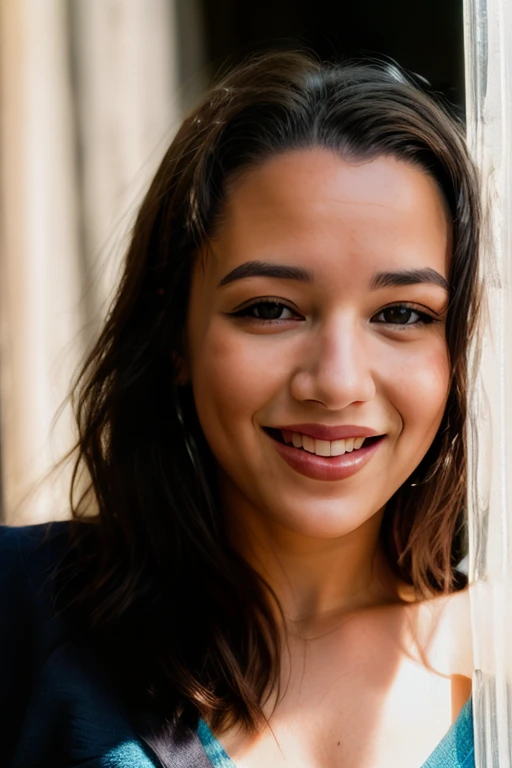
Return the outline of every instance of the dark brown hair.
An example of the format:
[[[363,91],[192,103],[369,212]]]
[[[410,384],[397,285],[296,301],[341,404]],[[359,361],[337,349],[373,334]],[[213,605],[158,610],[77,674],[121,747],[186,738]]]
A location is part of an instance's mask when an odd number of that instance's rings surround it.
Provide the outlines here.
[[[280,638],[268,589],[227,543],[215,480],[215,463],[198,423],[190,387],[176,385],[176,359],[185,322],[192,266],[220,218],[228,181],[277,154],[299,148],[324,147],[348,159],[368,159],[388,154],[421,168],[435,180],[445,200],[452,221],[453,249],[449,279],[451,292],[446,333],[453,374],[448,402],[439,432],[421,464],[387,504],[381,535],[394,570],[422,596],[456,590],[455,566],[463,554],[466,481],[466,353],[478,309],[477,264],[479,221],[478,187],[461,126],[433,96],[396,65],[371,61],[326,65],[303,53],[278,53],[253,58],[218,81],[182,125],[167,152],[143,202],[134,227],[121,283],[100,337],[79,375],[73,397],[80,436],[72,493],[73,517],[82,519],[92,498],[99,512],[87,527],[87,538],[95,543],[81,557],[81,584],[74,605],[109,661],[133,712],[152,711],[157,723],[196,723],[200,714],[216,729],[238,722],[252,728],[262,717],[262,704],[279,679]],[[88,492],[76,498],[84,468],[92,480]]]

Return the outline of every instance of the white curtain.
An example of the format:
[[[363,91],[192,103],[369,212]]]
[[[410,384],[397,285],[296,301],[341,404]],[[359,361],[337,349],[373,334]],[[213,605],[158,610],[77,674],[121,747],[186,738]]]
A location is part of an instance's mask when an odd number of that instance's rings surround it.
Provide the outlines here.
[[[177,0],[0,0],[0,418],[2,453],[3,519],[10,523],[22,524],[69,516],[69,470],[40,487],[35,484],[70,446],[74,435],[70,410],[66,408],[52,430],[52,422],[69,389],[71,378],[101,323],[118,273],[120,260],[137,204],[181,118],[181,92],[179,88],[180,44],[199,55],[201,44],[197,2],[190,0],[185,29],[178,26]]]
[[[471,446],[471,479],[469,491],[470,531],[470,572],[475,658],[474,696],[476,755],[476,768],[511,768],[512,764],[512,0],[464,0],[465,28],[467,116],[469,141],[481,174],[483,184],[482,201],[486,218],[482,250],[482,276],[486,289],[483,333],[471,352],[475,382],[472,405]]]

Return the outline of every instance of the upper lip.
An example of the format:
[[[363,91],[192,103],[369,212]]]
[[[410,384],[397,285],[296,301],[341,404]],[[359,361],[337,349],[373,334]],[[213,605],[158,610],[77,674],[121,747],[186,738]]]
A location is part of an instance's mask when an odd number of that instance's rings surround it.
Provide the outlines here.
[[[329,426],[320,424],[302,423],[304,424],[282,425],[273,428],[285,431],[297,432],[315,439],[330,441],[355,437],[369,437],[382,435],[383,434],[369,427],[363,426],[351,425]]]

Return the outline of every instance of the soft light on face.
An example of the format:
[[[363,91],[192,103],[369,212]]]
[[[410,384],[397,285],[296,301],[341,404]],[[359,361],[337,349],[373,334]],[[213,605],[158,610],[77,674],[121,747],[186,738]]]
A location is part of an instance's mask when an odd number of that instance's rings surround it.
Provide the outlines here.
[[[349,162],[324,149],[292,151],[248,172],[231,187],[221,225],[203,262],[194,269],[187,324],[187,353],[183,375],[190,378],[200,423],[219,466],[220,487],[228,513],[315,538],[334,538],[379,521],[377,513],[422,460],[440,425],[449,389],[450,366],[445,334],[445,314],[448,296],[442,278],[447,279],[451,240],[445,207],[434,181],[419,169],[387,155],[368,162]],[[300,463],[284,456],[305,451],[278,443],[268,429],[304,424],[385,434],[358,466],[355,451],[339,459],[320,459],[311,471],[300,471]],[[330,470],[331,465],[352,461],[358,471]],[[276,266],[294,269],[273,277]]]

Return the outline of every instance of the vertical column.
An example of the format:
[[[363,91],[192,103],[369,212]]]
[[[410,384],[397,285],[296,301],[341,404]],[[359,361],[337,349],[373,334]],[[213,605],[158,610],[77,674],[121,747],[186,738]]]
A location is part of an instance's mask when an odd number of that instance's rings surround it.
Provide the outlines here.
[[[474,344],[471,359],[474,381],[471,409],[469,513],[471,594],[475,658],[474,694],[476,761],[478,768],[510,768],[512,764],[512,218],[512,0],[464,0],[468,139],[482,177],[482,200],[485,217],[482,245],[482,277],[485,287],[484,316],[481,336]]]
[[[74,431],[71,409],[66,406],[54,424],[55,415],[66,397],[75,372],[98,329],[115,286],[130,227],[140,199],[180,120],[177,66],[177,45],[188,45],[178,37],[175,0],[0,0],[0,198],[2,202],[0,237],[0,393],[4,515],[8,522],[22,524],[69,516],[70,466],[41,486],[36,484],[73,443]]]
[[[4,0],[0,5],[0,121],[0,185],[2,206],[0,264],[0,363],[3,487],[6,519],[20,523],[62,515],[65,493],[56,480],[51,487],[29,499],[25,495],[69,443],[71,420],[65,413],[50,438],[52,419],[63,398],[78,359],[76,344],[80,329],[77,215],[74,141],[66,30],[66,0]]]
[[[70,25],[74,67],[75,107],[78,143],[78,166],[81,195],[80,225],[82,256],[85,264],[86,288],[85,299],[91,323],[90,332],[94,336],[104,316],[106,305],[116,285],[130,229],[140,201],[179,123],[181,116],[179,93],[178,48],[191,44],[190,40],[179,40],[177,26],[175,0],[74,0],[70,5]]]

